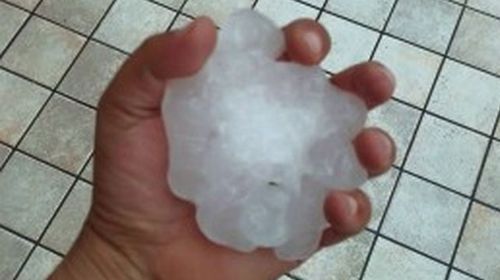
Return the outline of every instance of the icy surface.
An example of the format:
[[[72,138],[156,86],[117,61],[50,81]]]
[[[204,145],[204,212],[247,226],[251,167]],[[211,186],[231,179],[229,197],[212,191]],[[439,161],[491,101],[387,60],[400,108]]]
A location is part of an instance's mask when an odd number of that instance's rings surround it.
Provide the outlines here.
[[[366,180],[366,173],[360,165],[350,142],[363,126],[366,118],[366,109],[361,100],[332,86],[319,68],[275,61],[284,50],[284,37],[280,29],[262,15],[250,10],[243,10],[232,15],[219,34],[218,45],[205,67],[196,76],[172,81],[163,104],[163,113],[170,145],[170,167],[168,180],[174,194],[195,204],[197,208],[196,218],[201,231],[213,242],[246,252],[262,247],[272,247],[279,258],[288,260],[303,259],[316,251],[322,231],[327,225],[323,212],[324,197],[330,190],[358,186]]]

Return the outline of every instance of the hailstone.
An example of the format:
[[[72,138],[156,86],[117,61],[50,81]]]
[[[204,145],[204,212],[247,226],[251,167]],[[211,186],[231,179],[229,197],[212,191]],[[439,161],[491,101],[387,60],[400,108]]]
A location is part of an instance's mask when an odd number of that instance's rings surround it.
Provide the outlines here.
[[[271,21],[253,10],[242,10],[233,14],[221,28],[216,48],[206,64],[198,73],[190,77],[173,80],[168,87],[163,104],[162,111],[169,144],[169,167],[167,178],[171,191],[178,197],[196,205],[196,220],[201,231],[212,242],[247,253],[258,248],[272,248],[279,259],[294,260],[307,258],[317,249],[323,230],[328,226],[323,211],[324,200],[330,191],[358,186],[365,182],[367,175],[357,158],[352,143],[353,138],[363,127],[368,111],[360,99],[333,86],[319,67],[304,66],[291,62],[276,61],[285,50],[284,33]]]

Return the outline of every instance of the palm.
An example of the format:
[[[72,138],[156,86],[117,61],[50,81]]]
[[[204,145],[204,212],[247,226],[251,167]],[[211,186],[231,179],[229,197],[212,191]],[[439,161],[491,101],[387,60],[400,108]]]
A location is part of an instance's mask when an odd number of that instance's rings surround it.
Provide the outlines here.
[[[264,256],[269,266],[269,260],[278,263],[269,252],[259,251],[254,254],[242,254],[210,243],[201,233],[195,223],[195,211],[192,205],[173,196],[166,183],[167,158],[167,143],[161,118],[159,114],[128,128],[122,135],[109,135],[112,131],[105,120],[99,122],[96,148],[96,171],[95,175],[96,185],[92,215],[96,217],[104,217],[105,221],[115,221],[111,223],[101,224],[96,228],[103,229],[103,234],[109,235],[130,246],[148,246],[155,248],[156,260],[160,268],[159,275],[170,275],[181,268],[190,266],[194,263],[200,263],[195,270],[180,270],[191,274],[210,275],[216,267],[232,267],[235,278],[242,279],[239,271],[257,269],[249,264],[261,263]],[[229,262],[237,262],[240,266],[228,266]],[[99,141],[111,137],[116,141]],[[185,275],[190,279],[198,279],[192,275]],[[181,275],[177,271],[174,275]]]

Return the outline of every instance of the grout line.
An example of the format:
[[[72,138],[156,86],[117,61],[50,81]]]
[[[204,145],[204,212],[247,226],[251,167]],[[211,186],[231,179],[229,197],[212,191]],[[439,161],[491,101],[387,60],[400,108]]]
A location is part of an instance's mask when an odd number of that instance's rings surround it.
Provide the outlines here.
[[[410,45],[417,48],[427,51],[440,56],[443,56],[443,54],[437,51],[411,41],[400,37],[396,35],[391,34],[384,31],[382,35],[401,41]],[[469,67],[486,74],[500,79],[500,73],[496,73],[491,71],[472,64],[462,60],[458,58],[448,56],[447,59],[451,60],[455,62]],[[321,13],[325,12],[326,13],[362,27],[369,29],[380,34],[380,30],[358,21],[334,12],[330,11],[326,9],[320,11]],[[63,28],[78,34],[79,35],[88,38],[89,36],[85,34],[64,25],[51,19],[39,14],[34,14],[33,16],[43,19]],[[126,51],[101,40],[93,37],[89,39],[112,49],[127,55],[131,53]],[[186,13],[181,10],[178,10],[179,14],[189,18],[194,19],[195,17]],[[308,4],[310,7],[316,7],[312,4]],[[153,3],[158,3],[151,0],[147,0]],[[303,0],[290,0],[298,2]],[[2,3],[6,0],[0,0]],[[255,4],[259,0],[255,0]],[[161,6],[169,7],[165,5],[161,5]],[[12,5],[17,7],[17,5],[11,4]],[[472,8],[466,7],[470,10]],[[26,10],[25,7],[21,9]]]
[[[319,11],[325,7],[327,2],[325,2],[321,5],[323,6],[317,6],[311,3],[307,2],[303,0],[290,0],[296,3],[301,4],[308,7],[316,10]]]
[[[90,40],[91,41],[102,45],[116,51],[121,53],[127,56],[130,56],[132,53],[122,49],[116,46],[110,44],[106,42],[96,38],[92,37],[93,38],[89,38]]]
[[[427,111],[426,113],[435,117],[476,133],[489,138],[489,135],[483,132],[477,130],[473,128],[460,123],[435,113]],[[0,66],[0,68],[13,74],[25,79],[42,87],[52,91],[53,90],[49,87],[28,77],[7,68]],[[62,92],[56,91],[56,93],[69,99],[82,105],[92,109],[96,109],[96,107],[79,100]],[[75,30],[62,25],[61,24],[50,19],[44,17],[37,14],[33,15],[40,17],[49,21],[61,27],[77,33],[81,36],[86,36],[86,35]],[[93,41],[111,48],[125,54],[129,55],[129,53],[125,51],[94,38],[89,38]],[[411,107],[420,111],[424,110],[423,109],[415,105],[400,99],[393,97],[392,99],[396,101]],[[323,12],[324,8],[326,7],[327,1],[325,1],[320,12]],[[177,11],[176,17],[183,12],[181,10],[177,10]],[[187,2],[187,0],[185,0],[180,9],[182,9]],[[387,26],[390,18],[388,18],[384,27],[385,29]],[[297,2],[304,3],[300,0],[291,0]],[[389,15],[389,16],[393,13],[394,6]],[[470,67],[475,67],[472,65],[466,65]],[[156,2],[152,0],[153,3],[157,3]],[[429,50],[427,50],[433,52],[435,51]],[[255,1],[256,4],[258,0]],[[174,19],[172,22],[176,21]],[[374,51],[375,54],[375,48]]]
[[[83,166],[81,174],[82,175],[79,179],[84,182],[88,184],[93,186],[94,185],[92,181],[93,181],[93,173],[92,176],[92,180],[87,179],[83,177],[83,172],[84,174],[86,170],[91,163],[92,159],[94,158],[95,150],[95,148],[89,155],[85,165]]]
[[[395,0],[388,15],[387,14],[387,19],[384,24],[381,31],[379,32],[379,36],[376,42],[369,59],[371,61],[373,60],[381,42],[383,37],[386,32],[387,29],[391,20],[399,0]]]
[[[36,240],[23,234],[4,225],[0,223],[0,229],[5,231],[17,237],[18,238],[22,239],[27,242],[31,243],[32,247],[37,247],[36,242]],[[39,244],[38,247],[41,247],[46,250],[51,252],[52,253],[57,255],[60,257],[64,257],[64,254],[61,253],[56,250],[53,249],[42,244]]]
[[[258,4],[258,1],[260,0],[254,0],[254,1],[251,6],[252,9],[255,9],[257,4]]]
[[[388,241],[394,243],[419,255],[432,260],[441,264],[447,267],[448,267],[448,263],[430,255],[420,250],[409,245],[384,234],[380,234],[380,237],[387,240]],[[466,275],[478,280],[484,280],[476,276],[471,274],[467,272],[462,270],[459,268],[453,267],[453,269],[458,271]],[[377,234],[375,230],[369,228],[365,228],[365,230],[373,234]]]
[[[77,176],[77,175],[56,165],[38,157],[30,153],[23,150],[13,148],[15,147],[4,142],[0,142],[1,143],[7,146],[12,149],[10,158],[11,157],[12,157],[15,152],[19,153],[32,159],[39,162],[44,164],[63,173],[68,176],[73,177]],[[4,164],[0,170],[4,170],[3,169],[6,165],[7,161],[5,161]]]
[[[481,131],[474,128],[451,119],[434,112],[430,111],[426,111],[427,114],[460,127],[469,131],[480,135],[489,138],[489,135]],[[24,79],[41,87],[48,90],[52,91],[53,89],[48,86],[37,81],[29,77],[8,68],[4,66],[0,65],[0,69],[10,73],[20,78]],[[67,94],[60,91],[56,89],[56,94],[62,96],[88,108],[96,110],[97,108],[96,106],[87,103]],[[394,96],[390,98],[393,99],[392,100],[422,112],[423,110],[422,108],[416,105]],[[94,38],[90,38],[91,41],[102,45],[110,48],[124,54],[128,56],[130,55],[130,53],[108,44],[104,42]],[[333,75],[333,74],[326,70],[325,70],[328,74]],[[466,65],[469,67],[474,67],[471,65]]]
[[[406,169],[402,169],[397,167],[393,167],[395,168],[406,174],[410,175],[434,186],[442,189],[452,193],[466,199],[471,199],[471,197],[467,195],[449,187],[441,184],[433,180],[427,178],[423,176]]]
[[[4,161],[4,163],[0,166],[0,170],[3,170],[7,163],[16,151],[22,152],[27,155],[31,155],[30,154],[20,150],[19,147],[20,145],[26,137],[33,126],[54,95],[55,95],[57,90],[68,74],[90,41],[93,35],[97,30],[106,16],[114,5],[117,0],[113,0],[110,4],[107,9],[103,14],[101,18],[96,25],[89,36],[84,35],[82,32],[78,34],[86,39],[86,40],[76,55],[73,60],[67,68],[62,76],[59,81],[53,89],[50,87],[34,80],[26,76],[9,69],[1,65],[0,64],[0,68],[19,77],[23,78],[51,91],[50,95],[48,97],[39,109],[36,114],[25,129],[15,145],[13,146],[9,145],[13,148],[11,152]],[[55,24],[70,31],[76,32],[74,30],[70,29],[65,26],[53,21],[50,21]],[[55,168],[55,165],[51,164],[44,160],[38,159],[43,162]],[[65,170],[58,167],[56,168],[66,173],[69,172]],[[45,18],[35,14],[32,15],[45,19]]]
[[[463,274],[464,274],[464,275],[477,280],[486,280],[484,279],[479,277],[468,272],[456,267],[453,267],[453,271],[454,270]]]
[[[97,107],[93,105],[87,103],[81,100],[60,91],[55,91],[55,94],[64,98],[72,101],[82,106],[95,111],[97,110]]]
[[[54,95],[57,89],[63,81],[86,47],[90,41],[90,39],[97,30],[112,8],[117,0],[113,0],[109,5],[105,12],[102,15],[98,22],[94,27],[89,37],[86,37],[86,40],[75,57],[62,76],[52,92],[40,109],[35,117],[25,131],[22,136],[16,144],[15,149],[17,150],[19,145],[26,136],[31,128],[34,124],[36,120]],[[39,245],[44,236],[52,222],[62,207],[67,198],[70,194],[73,189],[76,185],[84,170],[84,168],[81,168],[73,182],[70,186],[57,207],[40,235],[36,241],[35,245]],[[26,265],[26,264],[33,253],[36,246],[34,246],[29,253],[21,265],[18,269],[12,280],[16,280]],[[90,159],[90,156],[83,165],[84,167]],[[12,156],[13,152],[9,155]]]
[[[37,246],[44,245],[41,243],[45,235],[53,221],[56,217],[60,210],[71,193],[76,186],[82,173],[83,173],[83,168],[77,176],[69,186],[67,190],[56,208],[39,236],[36,240],[32,248],[21,265],[18,269],[12,280],[16,280],[19,276],[23,270],[29,260],[33,254]],[[54,249],[50,251],[55,251]]]
[[[471,197],[475,198],[477,192],[481,181],[482,174],[486,165],[490,151],[491,150],[495,133],[500,121],[500,109],[497,113],[497,118],[487,145],[485,153],[478,172]],[[456,241],[455,245],[451,259],[449,268],[446,275],[446,279],[449,279],[454,261],[455,261],[458,251],[468,221],[474,201],[472,198],[469,202],[459,233],[459,235]]]
[[[407,162],[417,135],[421,125],[424,117],[427,113],[427,109],[440,76],[454,40],[465,12],[466,8],[465,6],[461,6],[461,10],[445,51],[433,82],[429,93],[427,97],[416,126],[413,133],[412,138],[409,144],[400,169],[405,169],[406,162]],[[391,193],[378,227],[374,242],[371,247],[364,266],[362,272],[360,279],[363,279],[367,269],[369,261],[374,249],[377,238],[381,235],[381,230],[386,217],[393,199],[397,190],[398,185],[403,173],[404,172],[399,172],[397,177],[395,183],[394,187]],[[390,17],[389,17],[387,21],[390,21]],[[448,267],[452,267],[449,264]],[[467,3],[467,0],[464,1]]]
[[[13,44],[14,42],[24,29],[35,13],[35,11],[41,4],[43,0],[39,0],[37,4],[34,7],[32,11],[26,10],[28,9],[22,9],[25,11],[29,12],[28,16],[26,18],[9,41],[7,45],[5,47],[0,53],[0,60],[2,59]],[[19,8],[19,6],[11,3],[2,1],[3,2],[12,6]]]
[[[319,22],[319,21],[322,15],[325,11],[328,4],[329,0],[325,0],[321,7],[320,8],[319,12],[315,20],[317,21],[315,22]]]
[[[403,242],[382,233],[378,233],[378,236],[393,243],[398,245],[415,253],[440,264],[447,267],[448,263],[440,259],[422,251],[415,248]]]
[[[468,6],[466,8],[471,11],[481,14],[481,15],[489,17],[500,21],[500,16],[498,16],[494,14],[482,10],[474,7]]]
[[[445,121],[469,131],[480,135],[484,137],[489,138],[490,134],[484,132],[472,127],[459,122],[447,117],[431,111],[425,111],[427,114],[441,120]],[[393,97],[392,95],[391,100],[402,105],[404,105],[413,108],[411,109],[417,110],[420,112],[424,111],[424,109],[416,105],[404,100],[394,96]]]
[[[11,74],[23,79],[34,84],[47,90],[51,92],[53,91],[53,88],[50,87],[27,76],[23,75],[25,74],[18,73],[18,72],[5,67],[6,66],[0,65],[0,69]]]
[[[111,48],[126,54],[130,54],[129,53],[100,40],[86,36],[87,35],[82,35],[82,33],[67,27],[61,24],[49,19],[39,15],[35,13],[36,7],[23,23],[19,29],[17,33],[21,33],[21,31],[32,16],[36,16],[51,22],[63,28],[67,29],[87,38],[87,40],[91,40],[104,45]],[[397,101],[410,106],[421,111],[422,111],[422,116],[427,113],[427,114],[432,115],[442,119],[453,123],[464,128],[488,137],[485,133],[478,131],[474,129],[446,118],[430,112],[427,112],[424,105],[424,110],[412,104],[405,102],[401,100],[395,99]],[[433,53],[441,54],[435,51],[427,49],[424,47],[398,37],[390,34],[386,34],[384,30],[387,26],[390,20],[390,16],[389,16],[382,31],[381,32],[371,56],[373,58],[374,55],[383,35],[387,35],[403,41],[410,44]],[[487,70],[479,68],[478,67],[456,59],[448,57],[445,54],[444,60],[449,59],[465,65],[493,76],[500,78],[500,76]],[[56,93],[83,105],[91,108],[95,108],[83,102],[59,92],[55,90],[49,97],[46,102],[42,107],[39,112],[40,113],[43,109],[50,98],[52,97],[53,93]],[[183,15],[185,16],[192,17],[191,16],[182,12],[182,9],[187,2],[187,0],[185,0],[179,10],[176,10],[176,14],[169,26],[169,30],[179,15]],[[378,31],[372,27],[366,26],[355,21],[342,16],[337,15],[333,12],[325,11],[331,14],[348,20],[352,22],[370,29]],[[464,195],[453,190],[445,186],[439,184],[435,182],[431,182],[435,185],[439,186],[456,193],[464,197]],[[418,177],[427,181],[431,181],[425,178],[406,170],[400,169],[400,173],[405,172],[409,174],[415,175]],[[19,34],[16,34],[9,43],[2,53],[2,57],[3,56],[14,40]],[[23,151],[18,151],[29,156],[52,166],[51,164],[39,159],[32,155]],[[384,212],[387,212],[391,200],[396,187],[394,187],[391,194],[389,201]],[[148,1],[172,10],[172,8],[157,2],[153,0],[146,0]],[[465,6],[462,4],[454,3],[464,7],[463,10],[469,9],[482,13],[484,12]],[[318,20],[324,10],[328,0],[326,0],[321,8],[320,13],[317,18]],[[91,158],[89,155],[89,158],[77,177],[76,181],[78,181],[78,178],[84,170],[88,163]],[[293,1],[298,2],[314,8],[319,8],[311,4],[298,0]],[[417,130],[419,128],[422,117],[421,117],[418,123],[414,133],[413,138],[415,138]],[[48,88],[47,87],[35,81],[23,76],[24,78],[44,87],[44,88]],[[410,146],[407,150],[405,160],[409,153],[413,142],[412,139]],[[391,15],[398,1],[396,0],[394,5],[391,11]],[[450,45],[453,40],[456,30],[455,30],[451,39],[450,40]],[[463,11],[461,12],[458,22],[462,19]],[[27,134],[28,130],[31,128],[31,124],[29,125],[25,132]],[[442,67],[441,66],[436,76],[438,77]],[[17,142],[20,144],[25,135]],[[4,166],[7,162],[11,155],[9,155],[4,164]],[[82,51],[87,44],[87,42],[82,46]],[[372,246],[374,246],[376,238],[376,236],[373,242],[372,241]],[[12,154],[17,150],[13,149],[10,154]],[[254,4],[255,6],[259,0],[255,0]],[[39,114],[37,115],[32,122],[38,118]],[[378,228],[380,229],[382,224],[382,220]],[[491,136],[490,145],[493,139],[493,136]],[[75,59],[79,58],[80,52]],[[66,73],[61,80],[63,80],[67,73]],[[73,64],[67,69],[71,69]],[[294,276],[291,278],[299,279]],[[88,181],[81,178],[79,179],[81,180]],[[396,185],[399,180],[399,178],[396,181]],[[43,247],[42,243],[38,245]],[[40,5],[41,1],[36,5]],[[97,30],[97,25],[96,28],[93,33]],[[10,144],[6,146],[12,147]],[[384,236],[380,232],[379,235]],[[104,13],[107,14],[109,10]],[[494,129],[493,134],[494,136],[495,131]],[[17,5],[11,4],[13,5],[17,7]],[[430,93],[428,99],[430,99]],[[405,162],[403,161],[403,167]],[[62,171],[60,168],[56,168]],[[65,173],[69,173],[66,170]],[[365,266],[368,261],[367,259]],[[99,22],[98,26],[101,24]],[[20,74],[16,73],[18,75],[22,75]],[[399,177],[402,175],[397,175]],[[61,206],[63,203],[61,201]],[[27,259],[30,257],[28,255]],[[498,118],[497,123],[498,125]],[[74,176],[73,174],[70,175]],[[22,269],[18,270],[21,271]],[[1,0],[0,1],[5,2]],[[446,51],[449,52],[449,50]]]
[[[321,8],[320,9],[318,14],[315,20],[317,22],[318,22],[322,14],[325,10],[329,0],[325,0]],[[303,278],[293,274],[294,273],[290,272],[286,274],[288,277],[294,280],[304,280]],[[259,0],[255,1],[257,2]]]
[[[71,174],[73,178],[73,182],[69,185],[68,189],[64,195],[42,231],[39,237],[35,240],[30,238],[29,241],[33,240],[34,245],[20,267],[18,269],[13,279],[16,280],[19,276],[23,269],[26,265],[37,246],[42,247],[58,255],[63,256],[63,254],[41,243],[42,240],[53,221],[57,215],[70,194],[78,182],[80,177],[84,170],[83,167],[76,176]],[[90,159],[90,156],[84,164],[84,167]],[[19,236],[24,237],[23,235],[18,234]],[[41,160],[37,158],[33,159]],[[59,170],[64,171],[59,168]],[[64,172],[67,173],[67,171]],[[23,151],[18,151],[21,152]]]
[[[354,24],[365,28],[378,33],[382,31],[365,23],[359,21],[355,19],[350,18],[346,16],[330,10],[326,9],[325,8],[324,12],[330,15],[344,20]],[[389,19],[388,17],[387,22]],[[398,1],[400,0],[395,0]]]
[[[495,19],[498,20],[500,20],[500,16],[494,14],[484,10],[482,10],[479,8],[474,7],[469,5],[470,4],[466,4],[454,1],[455,0],[446,0],[449,2],[453,3],[462,7],[465,6],[467,10],[470,10]]]
[[[184,1],[179,8],[179,9],[174,8],[169,5],[159,2],[156,0],[144,0],[152,4],[154,4],[161,7],[165,8],[175,13],[178,13],[183,7],[188,0],[184,0]]]
[[[0,224],[0,229],[2,229],[17,237],[21,238],[25,240],[34,244],[36,241],[36,240],[15,230],[10,228],[6,226],[1,223]]]
[[[378,29],[356,20],[329,10],[325,10],[326,13],[349,22],[365,28],[378,33],[382,33],[382,35],[395,39],[410,45],[417,48],[421,49],[436,55],[443,56],[444,54],[440,52],[414,42],[396,35]],[[473,69],[494,77],[500,79],[500,73],[496,73],[492,71],[485,69],[467,62],[458,58],[446,56],[446,58],[453,61],[466,66],[473,68]],[[389,17],[386,22],[390,20]]]
[[[181,13],[188,1],[189,0],[184,0],[182,4],[181,5],[178,10],[175,10],[175,15],[170,23],[167,28],[167,31],[170,31],[175,23],[179,17]]]
[[[361,280],[363,279],[369,264],[370,260],[372,254],[382,227],[386,214],[387,213],[392,199],[395,193],[398,183],[399,179],[401,176],[401,171],[399,171],[392,187],[390,193],[389,197],[383,211],[383,214],[380,220],[376,230],[375,235],[370,245],[370,247],[365,259],[363,266],[359,275],[359,279]],[[384,24],[370,56],[370,60],[373,60],[385,32],[386,31],[390,21],[399,2],[399,0],[395,0]],[[404,158],[402,164],[404,166],[405,161],[409,152],[410,148],[408,147]]]
[[[461,197],[466,199],[471,200],[476,203],[488,208],[491,210],[496,211],[500,213],[500,207],[498,207],[494,205],[489,204],[478,199],[465,194],[446,186],[427,178],[423,176],[408,170],[404,170],[399,166],[393,164],[392,167],[400,172],[402,172],[412,176],[428,183],[434,186],[445,190]]]

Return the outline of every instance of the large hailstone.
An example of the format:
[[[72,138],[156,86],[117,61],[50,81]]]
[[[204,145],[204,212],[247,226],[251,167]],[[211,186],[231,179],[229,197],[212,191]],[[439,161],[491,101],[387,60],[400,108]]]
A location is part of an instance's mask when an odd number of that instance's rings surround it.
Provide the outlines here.
[[[249,252],[259,247],[273,248],[279,258],[287,260],[305,259],[317,249],[322,232],[327,226],[323,211],[325,197],[331,190],[358,186],[366,180],[366,173],[356,157],[351,141],[364,125],[367,111],[361,100],[331,85],[320,68],[303,66],[293,63],[275,61],[283,52],[285,45],[283,32],[262,15],[250,10],[243,10],[232,15],[226,24],[222,26],[215,52],[201,71],[192,77],[171,81],[162,107],[170,149],[170,164],[168,178],[171,189],[176,196],[194,203],[197,209],[196,220],[203,234],[213,242],[244,252]]]

